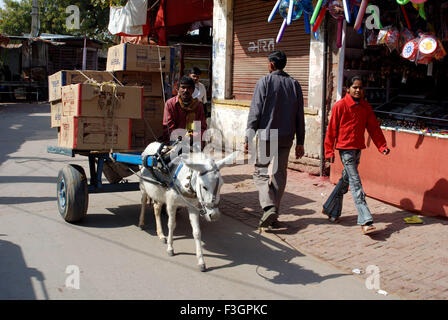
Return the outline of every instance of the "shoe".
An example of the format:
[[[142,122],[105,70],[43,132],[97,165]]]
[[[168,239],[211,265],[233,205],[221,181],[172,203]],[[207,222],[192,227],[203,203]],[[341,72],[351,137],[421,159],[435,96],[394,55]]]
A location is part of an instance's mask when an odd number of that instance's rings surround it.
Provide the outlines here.
[[[266,210],[260,220],[259,224],[259,228],[266,228],[272,224],[273,222],[277,220],[278,216],[277,210],[275,207],[271,207],[267,210]]]
[[[367,234],[372,232],[377,229],[373,225],[373,224],[370,225],[365,225],[361,226],[362,230],[362,231],[363,234]]]
[[[329,216],[326,212],[324,207],[323,209],[322,207],[322,212],[321,210],[322,214]]]
[[[340,218],[339,217],[335,217],[331,216],[330,218],[329,216],[329,221],[333,223],[337,223],[340,222]]]

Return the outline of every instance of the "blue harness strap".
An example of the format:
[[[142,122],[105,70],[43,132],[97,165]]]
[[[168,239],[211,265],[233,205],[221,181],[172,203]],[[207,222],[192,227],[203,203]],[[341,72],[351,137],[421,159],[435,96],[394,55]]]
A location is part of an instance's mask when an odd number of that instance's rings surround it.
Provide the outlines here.
[[[183,163],[180,163],[176,170],[176,171],[171,182],[170,183],[170,187],[173,187],[174,183],[177,178],[178,174],[182,168],[183,167]]]

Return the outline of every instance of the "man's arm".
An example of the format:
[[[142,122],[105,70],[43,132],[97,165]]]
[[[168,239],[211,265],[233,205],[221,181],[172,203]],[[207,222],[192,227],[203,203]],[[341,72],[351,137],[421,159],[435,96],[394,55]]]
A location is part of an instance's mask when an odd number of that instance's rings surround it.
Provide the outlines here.
[[[202,88],[203,95],[202,96],[202,100],[201,102],[205,105],[207,102],[207,92],[204,84],[200,83],[199,83]]]
[[[205,118],[204,108],[203,104],[200,102],[196,110],[196,120],[199,120],[201,123],[201,137],[207,129],[206,116]]]
[[[163,132],[164,130],[163,137],[163,141],[167,144],[170,140],[170,133],[176,129],[176,119],[173,107],[169,101],[168,100],[165,104],[164,110],[163,121]]]
[[[264,82],[262,77],[256,84],[251,104],[248,117],[246,132],[246,141],[251,141],[254,137],[255,132],[258,130],[260,120],[266,96],[266,90]]]
[[[304,108],[304,103],[302,90],[300,85],[297,81],[296,83],[298,95],[298,111],[296,115],[296,145],[298,146],[302,146],[304,145],[305,135],[305,129]]]

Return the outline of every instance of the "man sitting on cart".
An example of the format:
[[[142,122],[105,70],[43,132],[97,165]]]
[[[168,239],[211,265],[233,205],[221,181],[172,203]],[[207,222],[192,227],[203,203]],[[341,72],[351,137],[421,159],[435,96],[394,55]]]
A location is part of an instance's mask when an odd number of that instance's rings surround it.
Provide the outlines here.
[[[195,87],[194,80],[187,76],[183,76],[179,82],[178,95],[167,100],[164,108],[163,125],[164,131],[163,138],[163,142],[168,144],[177,140],[179,136],[183,139],[189,138],[191,143],[195,140],[200,141],[204,132],[206,131],[207,127],[203,104],[199,100],[192,97]]]

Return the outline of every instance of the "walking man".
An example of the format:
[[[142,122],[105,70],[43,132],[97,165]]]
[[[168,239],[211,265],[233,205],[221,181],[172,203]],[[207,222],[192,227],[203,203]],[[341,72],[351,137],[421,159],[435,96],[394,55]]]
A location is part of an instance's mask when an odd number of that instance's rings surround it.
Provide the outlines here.
[[[323,206],[322,212],[328,216],[331,222],[338,222],[341,214],[344,194],[348,192],[348,187],[350,187],[358,214],[358,225],[360,225],[364,234],[371,232],[376,229],[373,225],[373,218],[367,205],[358,170],[361,154],[361,149],[366,149],[364,135],[366,129],[379,151],[386,155],[390,152],[385,139],[375,115],[369,103],[364,99],[363,84],[360,77],[356,76],[349,80],[347,87],[347,94],[333,106],[325,140],[325,157],[334,163],[334,150],[338,148],[341,160],[344,167],[341,178],[328,199]]]
[[[295,155],[297,160],[304,155],[304,143],[305,131],[303,103],[303,96],[300,84],[283,70],[287,62],[287,57],[283,51],[275,51],[268,56],[268,66],[269,74],[263,77],[257,82],[249,112],[246,133],[245,152],[248,152],[249,145],[257,132],[257,154],[253,179],[259,193],[259,201],[264,213],[259,222],[259,228],[275,227],[279,213],[280,204],[286,185],[288,159],[294,138],[296,138]],[[271,162],[273,166],[272,175],[268,174],[268,168]]]

